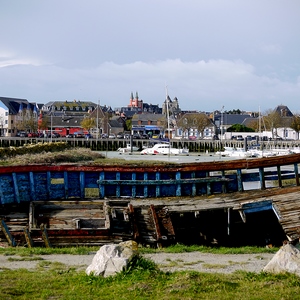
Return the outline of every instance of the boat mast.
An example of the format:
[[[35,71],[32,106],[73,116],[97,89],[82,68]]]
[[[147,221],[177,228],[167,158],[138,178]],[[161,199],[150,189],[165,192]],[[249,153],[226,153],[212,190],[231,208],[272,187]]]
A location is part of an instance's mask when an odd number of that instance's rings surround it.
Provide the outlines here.
[[[259,108],[259,134],[260,140],[262,140],[261,133],[261,118],[260,105]]]
[[[168,138],[169,142],[168,153],[169,158],[170,156],[170,149],[171,145],[170,140],[170,135],[169,120],[169,108],[168,93],[167,84],[166,87],[166,103],[167,119],[167,124]]]

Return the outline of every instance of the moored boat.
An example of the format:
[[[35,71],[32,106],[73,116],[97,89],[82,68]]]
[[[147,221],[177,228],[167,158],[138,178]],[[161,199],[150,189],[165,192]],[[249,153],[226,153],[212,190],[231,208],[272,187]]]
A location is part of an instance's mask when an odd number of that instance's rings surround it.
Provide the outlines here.
[[[140,150],[140,148],[136,146],[132,146],[131,144],[127,144],[125,148],[118,148],[117,151],[122,153],[129,152],[136,152]]]
[[[12,246],[19,245],[33,246],[38,245],[51,246],[82,245],[98,245],[132,239],[144,245],[157,246],[172,244],[176,242],[193,243],[208,243],[217,240],[219,244],[232,242],[255,243],[260,244],[264,236],[271,233],[279,239],[284,238],[291,240],[299,238],[299,220],[293,216],[300,214],[299,169],[300,153],[266,158],[241,159],[229,161],[198,162],[177,164],[170,163],[106,165],[35,165],[0,167],[0,214],[2,234],[0,234],[2,241],[7,239]],[[254,183],[255,188],[245,189],[247,183]],[[284,185],[285,179],[291,187]]]
[[[168,143],[163,143],[161,144],[156,144],[152,147],[143,149],[140,153],[142,155],[184,155],[188,155],[189,153],[189,149],[185,148],[187,149],[181,148],[181,149],[170,147],[172,146]]]

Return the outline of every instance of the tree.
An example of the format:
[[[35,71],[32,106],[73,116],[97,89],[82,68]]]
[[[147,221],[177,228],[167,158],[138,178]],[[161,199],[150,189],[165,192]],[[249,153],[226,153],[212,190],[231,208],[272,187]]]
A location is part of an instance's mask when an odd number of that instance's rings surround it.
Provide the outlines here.
[[[263,122],[266,128],[266,130],[270,130],[272,133],[272,137],[274,137],[274,132],[277,137],[277,129],[282,126],[282,119],[280,115],[277,111],[267,111],[263,117]]]
[[[3,136],[4,135],[3,128],[5,123],[4,118],[4,116],[2,115],[0,115],[0,128],[1,126],[0,131],[0,136]]]
[[[23,109],[23,111],[19,112],[17,116],[17,120],[16,125],[17,130],[21,131],[32,132],[37,132],[38,126],[38,122],[36,113],[33,113],[33,111],[27,109]]]
[[[125,122],[125,131],[131,131],[132,127],[132,119],[127,119]]]
[[[48,115],[43,115],[43,117],[42,115],[38,121],[38,129],[42,130],[46,130],[48,129],[49,119]]]
[[[181,127],[182,131],[185,132],[187,131],[189,136],[189,134],[191,129],[196,129],[198,133],[199,133],[201,137],[203,136],[203,132],[206,127],[211,124],[211,122],[209,118],[203,113],[186,113],[179,119],[177,123],[178,127]]]
[[[235,124],[233,125],[226,130],[229,132],[253,132],[256,131],[252,128],[250,128],[244,125],[240,124]]]
[[[95,118],[86,117],[82,120],[81,125],[81,127],[88,131],[89,133],[90,131],[90,129],[94,128],[96,126],[96,122]]]
[[[297,137],[299,140],[300,130],[300,115],[294,115],[291,122],[290,127],[297,132],[298,137]]]
[[[241,114],[242,113],[240,109],[232,109],[234,110],[227,111],[224,113],[231,114]]]
[[[247,127],[253,130],[253,132],[259,132],[260,128],[259,127],[259,119],[254,119],[252,120],[247,123],[248,125]]]

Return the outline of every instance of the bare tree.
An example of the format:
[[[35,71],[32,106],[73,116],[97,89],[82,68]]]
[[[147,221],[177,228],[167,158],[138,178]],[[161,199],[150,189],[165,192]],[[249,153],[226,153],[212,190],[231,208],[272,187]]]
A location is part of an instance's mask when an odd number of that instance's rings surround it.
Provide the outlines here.
[[[297,132],[297,139],[299,139],[300,135],[300,115],[294,115],[292,118],[291,125],[290,123],[290,128],[291,128]]]
[[[203,113],[186,113],[178,120],[177,125],[181,128],[183,132],[188,132],[188,136],[189,134],[191,129],[196,129],[198,133],[201,137],[203,136],[203,132],[206,127],[211,124],[211,122],[209,118]]]
[[[4,120],[4,116],[2,115],[0,115],[0,136],[3,136],[4,134],[3,130],[5,122]]]
[[[277,137],[277,129],[283,125],[282,119],[279,113],[273,110],[267,110],[263,117],[263,121],[266,128],[266,130],[270,130],[272,133],[272,137],[274,137],[274,132]]]
[[[22,110],[24,111],[19,112],[17,118],[16,126],[19,131],[24,130],[22,131],[32,132],[36,132],[38,128],[38,121],[36,113],[33,112],[33,111],[25,109]]]

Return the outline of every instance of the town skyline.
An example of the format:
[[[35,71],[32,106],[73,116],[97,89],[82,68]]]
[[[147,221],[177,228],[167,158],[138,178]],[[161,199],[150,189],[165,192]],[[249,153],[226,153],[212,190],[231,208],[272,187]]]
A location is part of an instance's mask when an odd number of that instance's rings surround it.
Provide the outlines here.
[[[108,1],[90,0],[87,4],[81,0],[41,2],[30,0],[25,2],[20,0],[3,1],[1,5],[0,18],[1,47],[0,54],[0,94],[5,97],[28,99],[29,102],[43,103],[62,100],[76,100],[99,102],[113,107],[119,107],[126,103],[131,91],[138,91],[142,100],[155,105],[163,102],[166,94],[166,85],[171,99],[178,97],[183,110],[194,109],[200,111],[241,108],[254,111],[260,107],[262,111],[284,103],[294,111],[299,111],[300,87],[300,63],[299,59],[300,43],[298,36],[300,5],[298,0],[289,0],[288,5],[284,2],[267,0],[246,2],[213,0],[186,1],[170,0],[143,2],[136,0],[129,0],[125,2],[120,0]]]

